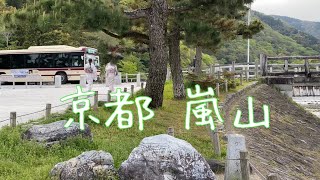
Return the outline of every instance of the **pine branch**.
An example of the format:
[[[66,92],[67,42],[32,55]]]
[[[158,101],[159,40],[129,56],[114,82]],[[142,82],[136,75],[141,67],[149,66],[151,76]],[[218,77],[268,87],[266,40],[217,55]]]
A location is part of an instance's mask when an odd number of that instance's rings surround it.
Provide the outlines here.
[[[134,31],[130,31],[122,34],[120,35],[110,31],[106,29],[102,29],[103,32],[108,35],[114,38],[121,39],[126,38],[130,38],[137,42],[145,44],[149,44],[149,36],[145,34],[138,32]]]
[[[148,14],[148,12],[150,8],[145,8],[147,9],[139,9],[131,11],[126,11],[124,12],[126,16],[130,19],[133,19],[146,18]]]

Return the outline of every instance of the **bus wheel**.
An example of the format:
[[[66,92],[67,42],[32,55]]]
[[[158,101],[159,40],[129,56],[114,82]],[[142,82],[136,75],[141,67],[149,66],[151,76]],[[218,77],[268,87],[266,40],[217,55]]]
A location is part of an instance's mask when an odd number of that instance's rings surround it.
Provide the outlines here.
[[[66,73],[64,72],[57,72],[56,75],[60,75],[61,77],[61,82],[62,84],[66,84],[68,82],[68,78]]]

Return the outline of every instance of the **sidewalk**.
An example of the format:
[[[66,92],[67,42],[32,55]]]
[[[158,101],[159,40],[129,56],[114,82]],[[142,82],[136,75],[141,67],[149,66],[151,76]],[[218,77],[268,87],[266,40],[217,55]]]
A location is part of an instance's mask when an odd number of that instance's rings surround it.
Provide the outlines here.
[[[27,90],[24,85],[18,86],[14,89],[10,86],[2,86],[2,89],[0,89],[0,128],[6,125],[10,125],[10,112],[17,112],[17,124],[21,123],[25,123],[29,121],[41,118],[45,116],[45,108],[47,103],[50,103],[52,107],[51,113],[64,112],[67,108],[69,104],[62,105],[69,102],[61,102],[60,99],[65,96],[71,94],[76,93],[76,84],[67,84],[69,85],[64,85],[60,88],[56,88],[53,86],[44,86],[41,88],[38,86],[28,86]],[[107,94],[108,88],[103,84],[94,84],[92,91],[97,91],[101,94]],[[123,89],[128,87],[128,92],[132,91],[131,90],[131,85],[135,86],[135,91],[141,90],[139,86],[137,88],[136,83],[123,83],[120,85],[114,87]],[[99,95],[99,100],[107,100],[107,95]],[[93,96],[90,99],[93,104]],[[34,112],[38,112],[30,115],[27,115]],[[22,115],[26,115],[27,116],[19,117]],[[60,107],[52,108],[56,106]]]

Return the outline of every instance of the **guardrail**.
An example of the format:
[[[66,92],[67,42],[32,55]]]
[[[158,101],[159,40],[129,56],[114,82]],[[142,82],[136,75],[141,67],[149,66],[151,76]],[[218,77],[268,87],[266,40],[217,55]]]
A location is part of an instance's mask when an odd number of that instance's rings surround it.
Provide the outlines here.
[[[1,86],[2,82],[13,82],[13,87],[15,90],[15,86],[16,82],[24,82],[27,89],[29,81],[30,82],[39,82],[40,84],[40,86],[41,88],[43,84],[43,80],[41,75],[36,74],[32,74],[28,75],[25,77],[16,77],[13,75],[6,74],[2,74],[1,76],[0,74],[0,88],[1,90]]]
[[[6,125],[10,125],[10,127],[16,127],[17,125],[17,118],[20,118],[33,115],[40,113],[44,113],[46,119],[50,118],[52,110],[52,109],[68,105],[69,109],[73,104],[71,100],[71,102],[64,103],[56,106],[52,106],[51,104],[46,104],[46,106],[44,109],[29,113],[17,116],[17,113],[15,112],[10,112],[10,115],[8,119],[6,119],[0,120],[0,124],[8,122],[10,124],[4,124]],[[99,96],[103,96],[107,97],[107,102],[110,102],[111,100],[111,91],[109,90],[107,94],[99,94],[99,92],[95,90],[95,94],[93,98],[93,102],[92,106],[94,110],[97,110],[98,106],[99,98]],[[135,85],[131,85],[130,89],[126,88],[124,88],[124,92],[130,92],[131,96],[134,96],[135,90]],[[145,83],[141,82],[141,83],[138,87],[140,86],[142,90],[145,86]],[[76,100],[78,100],[78,98],[73,99]],[[41,118],[40,116],[39,120]]]

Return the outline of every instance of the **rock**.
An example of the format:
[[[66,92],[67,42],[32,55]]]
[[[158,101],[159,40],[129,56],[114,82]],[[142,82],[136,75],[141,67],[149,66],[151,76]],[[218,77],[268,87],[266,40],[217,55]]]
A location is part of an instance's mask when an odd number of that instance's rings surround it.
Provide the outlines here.
[[[50,175],[51,180],[84,180],[105,179],[113,180],[118,179],[117,171],[114,168],[114,162],[111,154],[103,151],[89,151],[83,153],[77,157],[64,162],[59,163],[51,170]]]
[[[119,170],[120,179],[127,180],[142,180],[181,180],[179,179],[188,180],[216,180],[215,175],[210,168],[210,166],[197,150],[192,147],[188,142],[173,137],[168,135],[159,135],[151,137],[144,138],[138,147],[133,150],[127,160],[123,162]]]
[[[68,138],[73,137],[80,135],[81,135],[92,140],[92,135],[89,127],[86,123],[84,132],[80,130],[80,124],[78,123],[72,123],[70,127],[66,128],[63,126],[68,122],[65,120],[61,121],[60,121],[49,124],[41,125],[35,125],[30,128],[25,132],[22,134],[22,138],[28,140],[33,140],[37,142],[46,143],[47,146],[57,143]]]
[[[207,161],[210,167],[213,172],[219,174],[224,173],[225,167],[225,163],[223,162],[217,161],[219,160],[212,159],[208,159]]]

